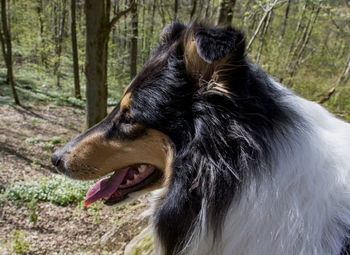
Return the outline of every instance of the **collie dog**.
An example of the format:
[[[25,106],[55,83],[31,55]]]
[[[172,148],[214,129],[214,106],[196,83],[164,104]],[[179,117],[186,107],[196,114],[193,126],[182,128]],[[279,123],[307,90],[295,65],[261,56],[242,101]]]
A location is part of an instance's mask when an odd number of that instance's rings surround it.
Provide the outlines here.
[[[229,26],[216,27],[196,23],[189,25],[174,23],[165,27],[161,34],[160,42],[148,61],[124,91],[121,101],[105,119],[71,141],[53,154],[52,161],[59,171],[73,179],[95,179],[110,174],[110,176],[99,181],[90,188],[86,196],[86,205],[102,198],[108,206],[117,203],[131,196],[156,189],[150,223],[154,232],[154,253],[169,255],[179,254],[194,255],[334,255],[347,254],[350,229],[350,125],[329,113],[320,105],[301,98],[275,81],[258,66],[248,61],[245,52],[245,38],[241,32]]]

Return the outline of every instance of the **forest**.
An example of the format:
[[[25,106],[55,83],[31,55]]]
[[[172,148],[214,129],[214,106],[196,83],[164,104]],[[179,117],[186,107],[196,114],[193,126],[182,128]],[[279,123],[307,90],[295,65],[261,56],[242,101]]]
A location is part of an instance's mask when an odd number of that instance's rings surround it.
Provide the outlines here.
[[[141,231],[148,220],[137,217],[139,213],[148,206],[147,197],[142,197],[131,203],[109,208],[98,202],[86,209],[83,205],[83,198],[90,183],[70,180],[64,177],[51,174],[50,158],[53,151],[87,128],[102,120],[119,101],[123,91],[147,60],[158,42],[163,27],[174,21],[189,23],[196,21],[222,25],[231,25],[243,31],[246,37],[246,51],[251,61],[259,64],[276,80],[307,99],[320,103],[340,118],[350,121],[350,2],[345,0],[155,0],[0,0],[1,8],[0,38],[2,51],[0,65],[0,254],[124,254],[123,249],[133,236]]]

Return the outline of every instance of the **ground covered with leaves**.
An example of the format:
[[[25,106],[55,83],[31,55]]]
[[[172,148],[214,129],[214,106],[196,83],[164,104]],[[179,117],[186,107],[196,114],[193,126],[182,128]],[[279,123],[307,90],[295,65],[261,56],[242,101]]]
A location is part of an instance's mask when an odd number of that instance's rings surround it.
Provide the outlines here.
[[[142,230],[146,223],[146,219],[142,219],[139,214],[147,208],[147,199],[142,197],[135,201],[119,206],[109,207],[100,202],[95,203],[88,207],[83,206],[83,198],[91,182],[73,181],[64,177],[50,172],[51,166],[50,159],[52,152],[64,144],[82,130],[84,116],[82,108],[64,105],[56,102],[35,102],[24,107],[7,104],[0,104],[0,254],[122,254],[125,246],[131,238]]]

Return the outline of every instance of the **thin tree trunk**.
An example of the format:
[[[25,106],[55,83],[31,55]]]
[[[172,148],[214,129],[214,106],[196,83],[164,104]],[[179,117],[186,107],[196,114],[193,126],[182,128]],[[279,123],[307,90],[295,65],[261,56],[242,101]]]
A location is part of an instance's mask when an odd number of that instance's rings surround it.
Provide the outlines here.
[[[71,28],[72,44],[73,60],[74,80],[74,94],[76,98],[81,99],[80,85],[79,72],[78,50],[77,46],[76,29],[76,0],[71,0]]]
[[[155,17],[157,2],[156,0],[153,1],[152,10],[151,20],[150,33],[150,40],[147,40],[147,58],[149,58],[150,54],[151,47],[150,43],[153,39],[154,26],[155,22]]]
[[[2,31],[0,38],[3,49],[4,58],[7,69],[7,73],[8,81],[11,87],[13,94],[14,99],[16,104],[20,105],[20,103],[15,86],[13,71],[12,54],[11,36],[10,33],[8,21],[6,5],[6,0],[1,0],[1,9]]]
[[[286,63],[291,63],[290,62],[289,59],[293,54],[295,50],[295,45],[297,38],[297,36],[300,30],[302,21],[304,17],[305,13],[309,0],[306,0],[306,1],[302,8],[302,12],[299,17],[300,17],[297,24],[295,31],[295,35],[289,49],[288,53],[286,57]],[[286,67],[286,71],[288,71],[289,65],[290,64],[287,64]]]
[[[67,13],[66,4],[66,0],[63,0],[62,12],[60,22],[58,23],[59,25],[58,32],[58,36],[56,39],[56,52],[57,60],[55,64],[55,67],[54,72],[56,75],[56,83],[57,87],[60,87],[60,76],[61,78],[60,69],[61,61],[62,47],[64,32],[65,25]]]
[[[115,26],[114,26],[112,30],[112,42],[115,46],[117,44],[117,33],[116,29],[117,30]],[[118,8],[119,10],[118,2],[119,2],[118,0],[114,0],[113,5],[113,13],[117,13],[119,11]],[[115,52],[116,51],[112,52],[115,53]],[[113,47],[115,48],[117,47]],[[113,55],[115,55],[114,53]]]
[[[178,0],[174,0],[174,16],[173,21],[176,21],[178,17],[178,9],[179,7]]]
[[[286,30],[287,24],[289,13],[291,0],[287,0],[287,4],[285,14],[283,23],[281,33],[279,42],[278,46],[278,50],[280,53],[280,50],[282,43],[284,39],[285,32]]]
[[[338,78],[336,85],[337,86],[341,85],[343,83],[347,82],[347,79],[348,81],[350,74],[349,76],[350,70],[350,53],[347,58],[346,64],[344,69],[343,70],[341,74]]]
[[[166,20],[165,13],[163,5],[162,0],[158,1],[159,5],[157,7],[159,8],[157,8],[161,17],[162,23],[163,28],[167,23]]]
[[[197,5],[197,0],[193,0],[193,3],[190,15],[190,20],[192,21],[194,17],[196,11]]]
[[[306,0],[302,8],[302,12],[300,16],[299,15],[299,19],[296,27],[296,32],[298,32],[300,28],[301,24],[305,14],[305,12],[307,8],[309,1],[310,0]]]
[[[131,40],[130,59],[131,59],[130,64],[130,77],[131,79],[136,75],[137,71],[137,53],[138,33],[138,20],[137,5],[135,4],[133,8],[131,10],[131,18],[132,36]]]
[[[38,0],[38,5],[36,9],[37,9],[38,16],[40,29],[39,29],[41,41],[41,46],[40,53],[41,63],[45,65],[47,68],[46,57],[44,50],[45,48],[44,31],[44,27],[43,10],[43,2],[42,0]]]
[[[260,28],[261,30],[263,23],[264,25],[265,20],[267,17],[269,13],[269,11],[265,11],[262,18],[261,19],[256,30],[255,31],[249,42],[247,46],[247,51],[249,50],[252,44],[256,38],[257,34],[260,32]]]
[[[146,49],[147,34],[145,30],[145,25],[146,21],[145,16],[146,6],[146,2],[147,1],[143,0],[142,11],[142,20],[141,24],[142,24],[141,30],[142,32],[141,49],[142,63],[145,63],[146,59],[145,57]]]
[[[271,13],[270,11],[265,21],[264,27],[261,35],[259,39],[259,46],[257,55],[256,60],[257,63],[259,63],[263,46],[266,33],[269,26],[272,15],[272,11]]]
[[[231,24],[232,22],[233,14],[233,10],[236,3],[236,0],[221,0],[220,5],[219,12],[217,20],[217,24]]]
[[[290,75],[289,76],[290,78],[287,84],[287,85],[290,84],[291,80],[291,78],[295,75],[300,64],[302,60],[302,55],[305,49],[308,44],[314,25],[318,17],[318,15],[321,9],[321,3],[318,4],[320,5],[318,5],[314,16],[310,22],[309,22],[307,27],[306,30],[305,36],[300,49],[299,50],[296,56],[295,64],[294,65],[291,69]]]

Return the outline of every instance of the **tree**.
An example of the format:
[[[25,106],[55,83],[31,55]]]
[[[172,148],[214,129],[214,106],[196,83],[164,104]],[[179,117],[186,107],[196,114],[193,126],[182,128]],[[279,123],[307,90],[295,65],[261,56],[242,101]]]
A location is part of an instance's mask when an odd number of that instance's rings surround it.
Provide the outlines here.
[[[15,86],[13,71],[12,54],[11,36],[9,26],[7,14],[6,9],[6,0],[1,0],[1,12],[2,30],[0,33],[0,39],[4,58],[7,69],[7,78],[12,90],[14,99],[16,104],[20,105],[20,103]]]
[[[132,36],[131,40],[130,57],[130,77],[131,79],[136,75],[137,71],[137,54],[138,34],[138,19],[137,6],[135,3],[131,9],[131,16]]]
[[[54,68],[54,72],[56,75],[56,83],[57,87],[60,87],[60,81],[61,75],[60,71],[61,63],[62,48],[64,33],[65,26],[67,13],[66,4],[66,0],[63,0],[62,5],[62,11],[59,16],[58,11],[56,6],[55,4],[57,14],[55,30],[56,54],[57,59],[55,62]]]
[[[269,20],[267,23],[266,19],[267,21],[271,16],[271,14],[273,10],[279,4],[279,0],[275,0],[271,3],[268,1],[265,8],[261,6],[264,12],[264,13],[256,29],[247,46],[247,51],[249,50],[261,29],[263,25],[264,24],[265,24],[264,28],[265,27],[269,25]]]
[[[85,0],[85,6],[86,30],[86,68],[85,72],[86,80],[86,98],[87,102],[86,107],[86,127],[89,128],[103,119],[107,113],[107,56],[109,35],[113,27],[121,17],[127,14],[135,4],[135,1],[131,0],[128,8],[113,15],[115,16],[110,20],[111,0]]]
[[[221,0],[219,12],[217,20],[217,24],[231,24],[232,22],[233,14],[233,10],[236,3],[236,0]]]
[[[74,93],[76,98],[81,99],[80,86],[79,71],[78,52],[77,44],[76,29],[76,0],[71,0],[71,29],[72,45],[73,61],[74,81]]]
[[[173,21],[177,21],[178,17],[178,11],[179,5],[178,0],[174,0],[174,16]]]

